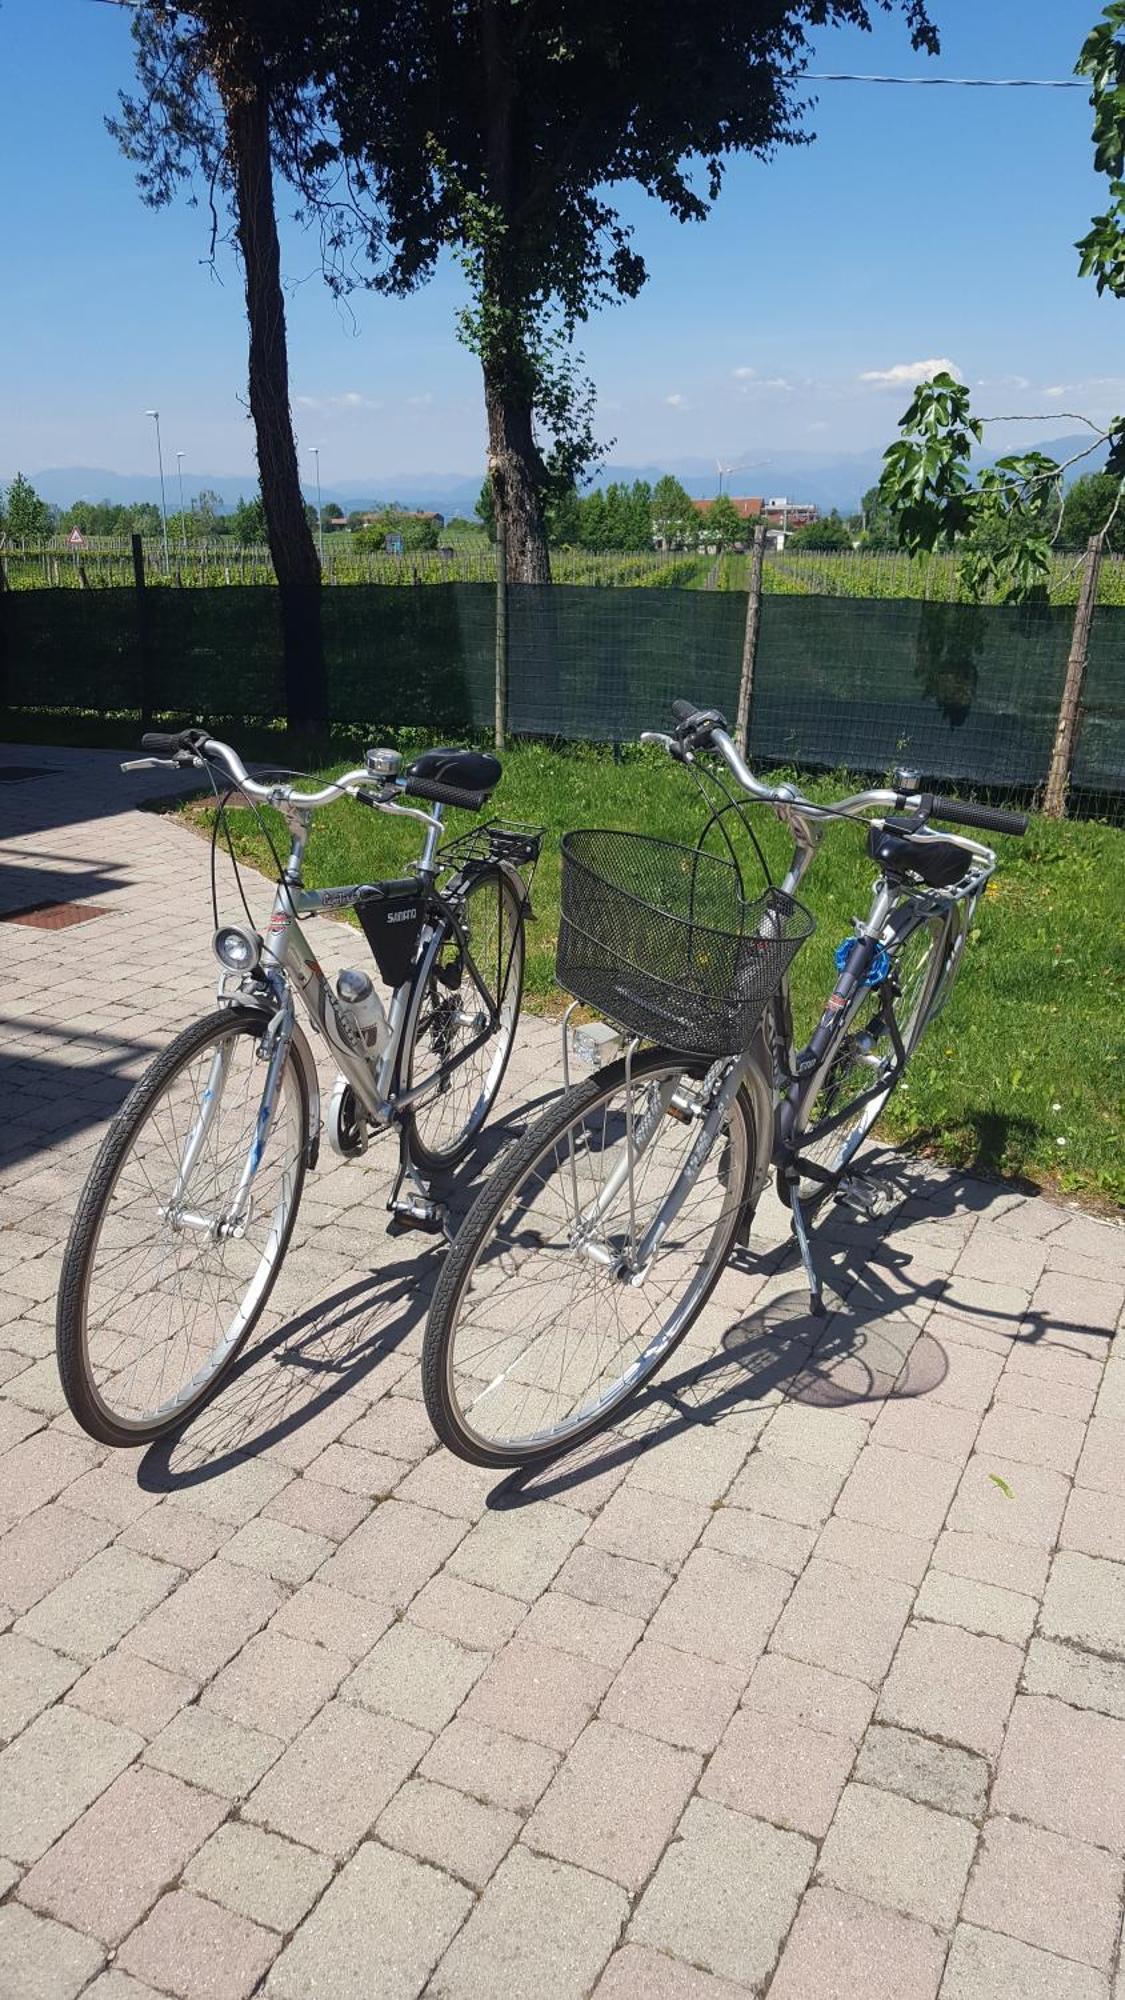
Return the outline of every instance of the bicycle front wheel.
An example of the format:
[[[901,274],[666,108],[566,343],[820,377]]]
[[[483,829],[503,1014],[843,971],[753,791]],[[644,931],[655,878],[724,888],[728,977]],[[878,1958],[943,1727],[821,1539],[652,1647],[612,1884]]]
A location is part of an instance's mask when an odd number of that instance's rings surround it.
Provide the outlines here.
[[[433,1427],[447,1447],[472,1462],[496,1467],[536,1463],[580,1442],[611,1420],[657,1371],[701,1311],[723,1270],[755,1183],[756,1135],[753,1105],[743,1088],[647,1270],[630,1268],[630,1246],[641,1239],[685,1167],[701,1132],[695,1104],[705,1067],[661,1049],[636,1057],[628,1086],[623,1062],[566,1093],[526,1133],[486,1184],[455,1240],[439,1278],[423,1344],[423,1389]],[[632,1212],[625,1168],[630,1120],[635,1142]]]
[[[409,1114],[408,1139],[411,1160],[425,1177],[451,1167],[463,1157],[487,1117],[499,1089],[515,1039],[523,986],[525,939],[522,906],[507,874],[494,866],[475,874],[458,900],[462,935],[445,921],[429,947],[419,971],[404,1041],[403,1089],[430,1084]]]
[[[267,1067],[261,1059],[264,1015],[225,1008],[186,1029],[150,1067],[119,1111],[103,1141],[79,1204],[64,1258],[57,1309],[57,1352],[62,1384],[72,1413],[88,1434],[111,1446],[136,1446],[173,1430],[212,1394],[246,1341],[267,1300],[288,1245],[303,1187],[308,1141],[308,1107],[303,1073],[289,1053],[279,1079],[273,1120],[245,1203],[238,1200],[246,1167],[259,1143],[259,1114]]]

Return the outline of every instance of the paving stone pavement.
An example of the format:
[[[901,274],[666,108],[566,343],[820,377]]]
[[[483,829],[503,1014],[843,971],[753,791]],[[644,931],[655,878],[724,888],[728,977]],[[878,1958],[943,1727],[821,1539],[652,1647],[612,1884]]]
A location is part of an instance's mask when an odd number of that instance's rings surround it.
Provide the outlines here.
[[[105,1122],[153,1051],[211,1000],[206,850],[174,823],[134,809],[160,783],[120,776],[111,754],[18,747],[0,757],[49,774],[0,784],[0,909],[47,899],[92,902],[106,914],[61,932],[0,924],[3,1123],[0,1127],[0,1947],[1,1999],[362,2000],[580,2000],[934,2000],[1125,2000],[1121,1942],[1125,1831],[1125,1230],[1053,1203],[891,1156],[885,1168],[897,1205],[878,1226],[834,1222],[822,1240],[835,1311],[811,1321],[778,1209],[763,1204],[758,1256],[731,1270],[655,1390],[621,1428],[535,1479],[495,1481],[435,1449],[420,1400],[417,1357],[438,1256],[428,1238],[386,1239],[387,1145],[346,1166],[329,1156],[309,1184],[283,1280],[236,1376],[178,1442],[145,1452],[110,1454],[85,1439],[65,1413],[53,1361],[53,1294],[69,1216]],[[527,1017],[487,1152],[559,1081],[556,1028]],[[321,954],[333,968],[363,952],[353,932],[322,924]]]

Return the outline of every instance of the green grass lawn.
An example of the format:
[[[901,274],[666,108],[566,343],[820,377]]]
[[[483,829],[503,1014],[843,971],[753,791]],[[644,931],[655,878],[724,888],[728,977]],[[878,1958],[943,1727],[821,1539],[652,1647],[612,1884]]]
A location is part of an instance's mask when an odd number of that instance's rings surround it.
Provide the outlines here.
[[[999,840],[1001,866],[983,903],[952,1000],[919,1049],[883,1123],[886,1136],[917,1145],[952,1165],[984,1173],[1020,1176],[1102,1204],[1125,1203],[1125,830],[1094,823],[1035,821],[1025,841]],[[574,825],[620,826],[679,840],[692,838],[703,818],[689,777],[658,752],[634,751],[619,765],[604,751],[522,745],[510,751],[493,805],[496,815],[545,824],[548,835],[535,887],[536,921],[530,931],[528,998],[540,1010],[559,1005],[553,978],[559,890],[559,835]],[[833,949],[867,908],[872,874],[859,829],[843,824],[829,831],[802,890],[819,928],[795,962],[792,978],[798,1032],[808,1032],[831,985]],[[318,815],[307,852],[307,880],[316,887],[397,873],[418,847],[413,831],[347,801]],[[266,846],[248,810],[231,814],[238,853],[269,868]],[[777,875],[784,869],[788,837],[768,810],[757,810],[754,822]],[[842,776],[809,784],[812,797],[832,797],[854,787]],[[183,810],[194,825],[209,828],[210,810],[197,804]],[[450,832],[463,831],[470,817],[451,813]],[[238,915],[232,884],[220,911]]]

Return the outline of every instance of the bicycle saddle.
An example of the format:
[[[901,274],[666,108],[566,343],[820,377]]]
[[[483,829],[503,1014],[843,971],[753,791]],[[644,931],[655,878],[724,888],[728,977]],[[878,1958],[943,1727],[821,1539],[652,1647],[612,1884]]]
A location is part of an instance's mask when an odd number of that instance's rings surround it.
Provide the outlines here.
[[[912,875],[929,886],[937,888],[952,886],[966,874],[970,858],[964,849],[952,841],[915,837],[912,832],[904,830],[903,823],[889,818],[882,827],[872,825],[868,838],[868,855],[883,867],[886,874],[895,876]]]
[[[502,774],[502,767],[498,759],[487,753],[456,747],[434,747],[423,752],[410,763],[403,775],[408,780],[415,778],[425,782],[446,785],[469,793],[479,793],[487,797],[496,787]]]

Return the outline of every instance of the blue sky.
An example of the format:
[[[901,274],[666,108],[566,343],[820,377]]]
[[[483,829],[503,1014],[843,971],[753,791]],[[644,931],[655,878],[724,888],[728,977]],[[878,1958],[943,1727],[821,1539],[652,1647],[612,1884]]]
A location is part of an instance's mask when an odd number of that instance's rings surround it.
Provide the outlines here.
[[[1124,309],[1077,278],[1074,242],[1103,195],[1090,163],[1089,108],[1085,92],[912,90],[824,84],[813,116],[818,142],[765,164],[734,163],[717,211],[705,226],[682,227],[631,193],[623,201],[652,274],[642,298],[591,321],[582,344],[600,395],[599,427],[618,461],[643,463],[789,447],[824,454],[885,444],[907,398],[901,375],[918,362],[947,359],[974,385],[980,410],[1081,410],[1102,418],[1125,404]],[[160,407],[166,452],[185,451],[185,468],[240,473],[254,462],[244,403],[245,353],[239,274],[228,253],[216,278],[205,268],[206,225],[200,210],[146,211],[102,121],[132,71],[126,11],[91,0],[4,0],[0,13],[0,153],[4,274],[0,340],[0,472],[59,464],[150,470],[153,431],[144,409]],[[450,269],[408,302],[358,298],[352,314],[332,303],[318,277],[313,245],[290,226],[285,241],[294,412],[302,449],[320,445],[325,482],[402,472],[473,471],[484,459],[478,370],[453,336],[460,281]],[[932,0],[944,47],[935,68],[950,74],[1068,76],[1096,0]],[[922,72],[898,14],[865,34],[825,33],[814,68]]]

